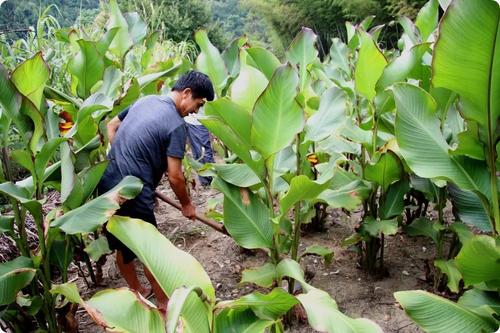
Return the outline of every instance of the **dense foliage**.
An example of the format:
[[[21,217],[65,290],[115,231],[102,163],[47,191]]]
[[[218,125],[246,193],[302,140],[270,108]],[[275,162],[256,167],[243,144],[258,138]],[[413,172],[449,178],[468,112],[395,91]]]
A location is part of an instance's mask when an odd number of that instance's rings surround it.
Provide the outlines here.
[[[21,332],[38,328],[51,332],[64,331],[80,305],[100,326],[126,332],[175,332],[181,325],[185,332],[201,333],[238,332],[284,332],[288,312],[297,305],[304,308],[310,327],[323,332],[381,333],[380,327],[371,320],[347,317],[338,308],[332,296],[308,283],[301,268],[301,258],[306,255],[320,256],[328,263],[334,254],[328,247],[314,245],[302,250],[299,246],[303,225],[317,224],[320,231],[327,206],[352,211],[363,207],[360,223],[343,245],[358,249],[361,266],[371,274],[384,273],[385,240],[399,233],[428,237],[437,246],[433,260],[434,291],[455,293],[454,302],[425,291],[398,291],[394,296],[410,317],[428,332],[493,332],[499,327],[500,256],[499,155],[500,83],[498,33],[500,6],[495,0],[429,0],[413,20],[404,16],[397,20],[403,30],[394,49],[380,48],[385,31],[370,16],[358,24],[344,23],[344,38],[331,38],[329,52],[314,29],[300,28],[280,58],[266,48],[254,45],[245,35],[231,41],[221,53],[203,28],[192,34],[199,50],[196,54],[148,29],[148,23],[136,12],[122,13],[116,0],[111,0],[91,26],[63,29],[48,11],[42,12],[34,30],[24,38],[1,47],[0,84],[0,114],[1,144],[0,193],[9,201],[9,209],[0,216],[0,233],[16,242],[18,257],[0,264],[0,324]],[[108,141],[104,130],[107,120],[144,95],[165,94],[178,76],[194,67],[210,76],[218,98],[205,105],[205,117],[199,120],[224,144],[224,163],[202,165],[189,161],[200,174],[214,176],[213,186],[223,194],[223,199],[210,214],[221,223],[238,246],[268,252],[268,263],[242,271],[242,281],[264,288],[236,299],[218,300],[210,277],[194,257],[179,249],[151,225],[139,220],[113,215],[122,201],[133,198],[143,188],[139,179],[129,176],[108,192],[98,196],[94,190],[105,169]],[[128,246],[153,274],[170,300],[166,319],[155,306],[127,288],[107,289],[84,300],[67,275],[68,265],[84,263],[96,284],[100,258],[108,252],[107,241],[99,232],[107,221],[109,231]],[[295,1],[272,3],[284,13],[294,8],[301,19],[320,13]],[[13,161],[27,172],[27,177],[19,181],[11,174]],[[33,222],[37,237],[34,244],[27,241],[27,223]],[[47,192],[60,194],[60,204],[47,207]],[[347,4],[329,0],[332,12],[341,4],[344,20]],[[370,13],[375,2],[359,2]],[[445,207],[453,207],[453,218],[445,218]],[[18,145],[13,147],[11,132],[17,134]],[[438,28],[440,11],[447,11]]]

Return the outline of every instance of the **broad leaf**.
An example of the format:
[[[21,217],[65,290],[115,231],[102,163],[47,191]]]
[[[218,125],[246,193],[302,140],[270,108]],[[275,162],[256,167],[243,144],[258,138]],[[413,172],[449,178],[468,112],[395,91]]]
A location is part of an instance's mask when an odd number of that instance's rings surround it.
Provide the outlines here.
[[[384,235],[393,235],[397,233],[398,227],[398,222],[396,218],[389,220],[379,220],[374,218],[368,215],[363,221],[362,228],[366,232],[373,237],[378,237],[383,234]]]
[[[316,200],[319,195],[325,190],[329,187],[330,182],[328,181],[321,183],[311,180],[307,176],[303,175],[299,175],[292,178],[288,192],[281,198],[280,203],[281,214],[285,215],[292,206],[296,203],[300,201],[307,200]]]
[[[115,216],[108,222],[107,229],[137,255],[139,259],[149,270],[167,296],[171,297],[177,288],[196,286],[201,288],[212,304],[215,300],[215,292],[209,277],[199,262],[189,254],[180,250],[159,232],[155,226],[137,219],[133,219],[125,217]],[[197,295],[191,293],[182,310],[182,317],[189,332],[208,332],[210,312]]]
[[[281,288],[276,288],[266,295],[256,292],[246,295],[236,300],[227,302],[219,303],[217,307],[228,308],[237,308],[244,307],[242,308],[250,307],[259,318],[269,320],[277,320],[289,311],[292,307],[298,303],[295,297],[289,294]]]
[[[274,321],[258,319],[251,309],[225,309],[217,314],[214,321],[214,333],[263,333],[267,331],[267,328],[274,324]]]
[[[484,163],[461,156],[449,155],[450,148],[441,133],[439,121],[435,114],[436,104],[430,95],[420,88],[407,84],[395,84],[392,89],[395,97],[397,107],[396,126],[396,137],[400,147],[400,151],[408,165],[418,176],[426,178],[437,178],[450,180],[462,188],[480,193],[487,197],[490,197],[488,172]]]
[[[487,143],[489,148],[493,147],[499,134],[496,130],[497,121],[500,117],[500,50],[498,36],[499,32],[500,10],[498,2],[490,0],[479,0],[475,1],[457,0],[448,10],[440,26],[440,33],[434,49],[433,66],[433,85],[437,87],[444,87],[459,93],[464,104],[463,111],[464,118],[476,121],[479,125],[481,138],[483,142]]]
[[[107,239],[104,237],[100,237],[90,242],[90,244],[86,246],[84,250],[89,256],[93,261],[97,262],[103,255],[112,253],[111,252]]]
[[[321,96],[319,108],[307,121],[305,128],[306,135],[305,136],[305,140],[315,141],[316,142],[324,139],[333,134],[336,129],[343,125],[343,121],[346,117],[347,105],[347,97],[345,93],[342,89],[335,87],[325,91]]]
[[[484,282],[496,288],[500,288],[500,246],[492,237],[484,235],[474,237],[467,242],[466,242],[455,259],[456,265],[462,274],[464,280],[465,286],[468,286]]]
[[[184,306],[188,300],[192,293],[202,293],[201,289],[192,285],[191,287],[187,288],[182,287],[175,290],[169,299],[167,311],[167,324],[166,322],[167,333],[175,333],[176,331],[179,320],[183,311]],[[201,296],[200,294],[196,296]]]
[[[267,263],[262,266],[254,268],[248,269],[243,270],[242,274],[242,278],[240,283],[253,283],[259,286],[267,288],[271,287],[274,282],[277,278],[277,273],[275,265],[271,263]]]
[[[69,234],[86,233],[93,231],[107,221],[120,207],[120,203],[124,200],[133,199],[142,189],[142,184],[138,178],[131,176],[127,176],[118,184],[114,188],[100,196],[90,201],[84,205],[68,212],[62,216],[54,220],[50,227],[58,227],[65,232]]]
[[[353,319],[345,315],[339,311],[336,302],[324,291],[317,289],[313,289],[306,293],[298,295],[297,298],[301,303],[307,313],[308,321],[312,328],[319,332],[338,333],[381,333],[383,332],[379,326],[370,320],[362,318],[358,319]]]
[[[256,68],[265,75],[268,80],[271,80],[275,70],[281,65],[279,61],[274,54],[267,50],[263,48],[259,47],[253,47],[246,50],[247,54],[248,54],[247,59],[247,64]]]
[[[11,82],[15,85],[19,92],[28,98],[39,111],[42,107],[43,92],[45,85],[49,78],[49,68],[42,57],[42,53],[38,52],[31,58],[25,61],[14,70],[11,76]]]
[[[218,97],[222,97],[221,93],[227,81],[228,76],[228,72],[223,59],[218,49],[211,43],[205,30],[200,30],[195,33],[195,40],[201,50],[201,52],[196,60],[196,66],[198,70],[203,72],[209,76],[213,84]]]
[[[448,187],[448,191],[451,201],[456,209],[459,217],[462,222],[475,227],[482,231],[491,232],[492,230],[489,220],[488,213],[484,208],[477,194],[471,191],[460,190],[457,186],[450,184]]]
[[[266,87],[270,79],[267,79],[263,73],[255,68],[242,62],[239,74],[235,81],[231,84],[230,93],[232,101],[244,108],[249,113],[251,113],[255,103]]]
[[[361,42],[361,46],[359,53],[355,71],[355,87],[357,92],[369,100],[373,100],[376,94],[375,88],[377,82],[381,76],[386,65],[387,65],[387,61],[381,51],[379,50],[371,36],[365,32],[359,31],[358,35],[360,36]]]
[[[301,255],[301,256],[310,255],[316,255],[320,256],[324,258],[326,264],[330,264],[333,260],[334,252],[329,248],[318,245],[311,245],[313,246],[308,246]]]
[[[298,65],[300,73],[300,91],[303,91],[305,89],[305,85],[307,81],[307,65],[314,61],[317,57],[318,53],[314,45],[316,41],[317,37],[315,33],[311,29],[303,27],[301,31],[299,32],[290,45],[287,51],[287,58],[293,65]]]
[[[272,248],[273,234],[271,222],[269,218],[269,210],[259,198],[247,189],[241,189],[225,182],[219,178],[215,178],[212,184],[217,189],[224,193],[224,223],[225,227],[238,244],[246,248]]]
[[[422,8],[419,13],[416,19],[415,24],[419,30],[422,41],[426,41],[434,30],[437,28],[439,13],[439,4],[438,0],[430,0]]]
[[[402,180],[391,185],[388,190],[386,194],[385,199],[382,203],[380,207],[380,217],[383,219],[388,219],[399,216],[403,213],[405,206],[404,199],[405,195],[409,192],[410,189],[408,181]]]
[[[500,301],[499,296],[497,292],[493,292],[483,291],[476,289],[472,289],[464,292],[464,294],[459,298],[458,303],[460,305],[468,308],[472,310],[476,309],[479,307],[483,307],[487,306],[492,308],[496,313],[500,313]]]
[[[68,66],[68,71],[78,80],[77,89],[78,96],[84,99],[88,97],[91,89],[98,81],[102,79],[104,72],[104,62],[103,57],[99,53],[94,42],[83,40],[79,40],[78,43],[80,50],[75,56],[70,59]]]
[[[425,217],[421,217],[416,219],[409,225],[405,227],[405,231],[408,235],[413,236],[425,236],[430,238],[435,242],[433,243],[438,244],[441,231],[444,230],[444,226],[436,222],[433,222]]]
[[[427,332],[432,333],[465,332],[492,332],[496,330],[497,326],[494,321],[481,316],[462,306],[440,297],[424,291],[416,290],[414,291],[402,291],[394,293],[394,296],[404,309],[408,316]]]
[[[133,45],[133,42],[129,34],[129,29],[128,24],[125,18],[121,12],[119,8],[118,4],[116,0],[110,0],[109,5],[110,9],[110,13],[109,20],[107,24],[107,29],[110,30],[116,28],[117,31],[109,47],[109,51],[121,60],[125,57],[124,56]]]
[[[251,138],[252,146],[266,159],[287,146],[294,140],[296,134],[300,132],[304,125],[304,117],[303,112],[295,99],[297,92],[298,77],[295,69],[290,65],[285,65],[278,68],[266,89],[256,102],[253,113],[252,121]]]
[[[28,285],[34,277],[36,272],[30,259],[26,257],[20,257],[8,262],[0,263],[0,306],[14,302],[17,294],[20,290]]]
[[[233,185],[240,187],[250,187],[260,183],[261,182],[259,178],[252,169],[245,164],[236,163],[234,164],[214,164],[213,166],[217,173],[217,175],[225,181]]]
[[[402,175],[403,169],[402,165],[398,158],[396,154],[391,151],[387,151],[386,153],[382,154],[376,163],[366,165],[364,175],[366,179],[376,183],[381,186],[384,192],[387,191],[388,187],[400,179]]]
[[[110,289],[99,292],[86,302],[86,306],[98,311],[104,322],[114,332],[142,332],[161,333],[165,332],[164,321],[159,311],[150,303],[134,292],[126,288],[119,289]]]
[[[459,284],[462,278],[460,271],[456,268],[455,260],[452,259],[447,261],[440,259],[434,261],[434,264],[440,271],[446,275],[447,279],[447,286],[451,292],[458,293],[459,291]]]

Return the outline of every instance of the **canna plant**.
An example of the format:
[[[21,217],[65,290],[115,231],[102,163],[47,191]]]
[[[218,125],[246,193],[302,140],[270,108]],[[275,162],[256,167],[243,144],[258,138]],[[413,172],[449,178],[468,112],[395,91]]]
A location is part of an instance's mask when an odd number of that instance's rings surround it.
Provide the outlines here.
[[[62,330],[61,318],[65,317],[65,312],[77,310],[60,303],[50,292],[54,279],[66,282],[68,268],[73,261],[80,268],[79,261],[84,259],[93,282],[97,283],[90,257],[97,261],[106,252],[107,242],[96,233],[124,200],[133,198],[143,187],[137,178],[126,178],[112,190],[96,198],[94,191],[108,163],[104,161],[107,145],[102,130],[106,116],[115,114],[130,104],[142,94],[158,93],[164,83],[179,71],[185,70],[188,62],[178,57],[154,63],[144,60],[144,71],[138,76],[125,80],[133,67],[135,54],[134,45],[140,47],[147,32],[133,13],[122,16],[114,0],[110,2],[111,12],[107,31],[96,34],[98,41],[79,38],[83,34],[76,30],[50,32],[53,43],[52,47],[72,54],[66,61],[71,78],[71,87],[66,88],[65,79],[52,75],[42,53],[38,52],[17,66],[10,74],[0,64],[0,122],[2,130],[2,160],[0,193],[9,199],[13,213],[1,216],[1,230],[15,241],[21,256],[1,265],[1,320],[16,331],[26,331],[38,327],[44,331],[57,332]],[[60,192],[60,205],[48,212],[44,197],[49,189]],[[15,182],[11,171],[13,160],[30,173],[28,178]],[[31,218],[36,226],[38,239],[36,244],[28,244],[26,222]],[[23,149],[9,150],[9,131],[19,132]],[[112,47],[116,37],[127,43],[127,48]],[[149,58],[146,51],[141,58]],[[57,34],[57,40],[51,34]]]
[[[224,194],[224,224],[227,231],[240,246],[251,249],[260,248],[266,250],[269,254],[271,261],[263,266],[243,272],[242,282],[254,283],[264,287],[280,284],[284,275],[279,273],[284,262],[297,267],[301,256],[308,253],[331,257],[331,251],[315,245],[299,255],[300,228],[303,215],[310,215],[308,211],[319,199],[319,195],[329,188],[333,174],[327,165],[323,165],[317,179],[311,179],[306,173],[305,164],[313,175],[306,157],[311,144],[308,140],[303,143],[305,119],[304,111],[309,108],[305,101],[315,97],[310,86],[312,80],[308,69],[318,56],[314,46],[315,36],[310,29],[303,29],[292,43],[288,52],[289,62],[282,65],[272,53],[260,48],[243,48],[239,51],[240,69],[239,74],[229,87],[227,96],[206,104],[205,115],[200,121],[220,139],[234,156],[234,164],[212,165],[216,176],[212,185]],[[303,279],[291,274],[287,277],[290,294],[294,292],[295,280],[307,291],[308,286]],[[208,63],[222,64],[222,60],[215,51],[202,53],[203,59],[216,58]],[[329,299],[324,305],[334,303],[326,294],[319,291],[311,293]],[[292,223],[289,215],[292,207],[295,213]],[[283,259],[283,254],[291,254],[291,259]],[[305,203],[306,209],[301,209],[300,202]],[[335,331],[333,327],[325,330]]]
[[[51,293],[63,295],[67,300],[81,305],[97,323],[108,330],[130,332],[175,332],[181,329],[185,332],[195,332],[199,333],[212,332],[283,332],[282,318],[292,307],[300,302],[307,312],[311,326],[315,329],[328,332],[382,332],[377,325],[367,319],[351,319],[338,311],[336,303],[324,292],[309,285],[304,279],[303,273],[297,262],[287,259],[280,262],[275,273],[283,277],[290,277],[301,282],[306,292],[296,296],[291,295],[279,287],[266,294],[255,292],[234,300],[216,302],[214,288],[208,276],[199,262],[189,254],[179,249],[153,227],[143,221],[126,217],[112,216],[108,225],[110,232],[127,245],[149,269],[169,298],[166,320],[156,307],[137,293],[126,288],[102,290],[85,302],[79,295],[76,286],[70,283],[54,286]],[[114,305],[118,302],[122,305],[118,308]],[[150,247],[154,240],[155,247]]]
[[[457,285],[462,280],[466,291],[456,303],[422,291],[404,291],[395,293],[395,297],[414,321],[428,332],[441,332],[456,330],[467,332],[494,331],[499,328],[498,313],[498,281],[500,249],[498,245],[498,157],[497,146],[499,137],[498,126],[498,89],[494,88],[499,74],[495,68],[498,57],[497,38],[500,10],[498,2],[485,0],[473,2],[456,0],[448,7],[440,26],[433,56],[433,86],[446,88],[458,93],[460,117],[466,129],[458,135],[458,145],[450,147],[439,130],[440,120],[436,111],[439,102],[433,96],[414,86],[402,84],[392,87],[397,107],[396,134],[403,155],[414,172],[421,177],[442,179],[448,182],[452,200],[457,208],[459,218],[489,231],[490,235],[461,234],[462,247],[455,258],[440,264],[450,281]],[[426,144],[417,146],[409,144],[410,140],[417,139]],[[459,46],[458,52],[452,52],[451,48]]]

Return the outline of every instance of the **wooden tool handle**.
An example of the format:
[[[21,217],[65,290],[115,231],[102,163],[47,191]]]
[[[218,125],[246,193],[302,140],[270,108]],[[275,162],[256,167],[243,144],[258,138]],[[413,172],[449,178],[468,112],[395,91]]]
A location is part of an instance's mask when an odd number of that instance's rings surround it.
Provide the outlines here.
[[[214,221],[209,219],[206,217],[202,215],[196,214],[195,218],[201,222],[222,233],[226,235],[228,235],[227,231],[226,230],[223,225]],[[181,211],[182,211],[182,206],[178,203],[175,201],[171,199],[163,193],[158,191],[155,191],[156,196],[163,201],[176,208]]]

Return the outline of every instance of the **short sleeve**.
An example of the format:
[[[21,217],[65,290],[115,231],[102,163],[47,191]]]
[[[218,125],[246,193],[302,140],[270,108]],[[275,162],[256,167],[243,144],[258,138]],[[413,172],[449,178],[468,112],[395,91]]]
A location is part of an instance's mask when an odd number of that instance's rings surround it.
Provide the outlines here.
[[[123,111],[118,114],[118,117],[120,121],[123,121],[127,115],[130,109],[130,105],[129,107],[125,108]]]
[[[166,156],[182,159],[184,158],[185,149],[187,137],[187,133],[184,123],[170,133],[168,139],[168,143],[166,151]]]

